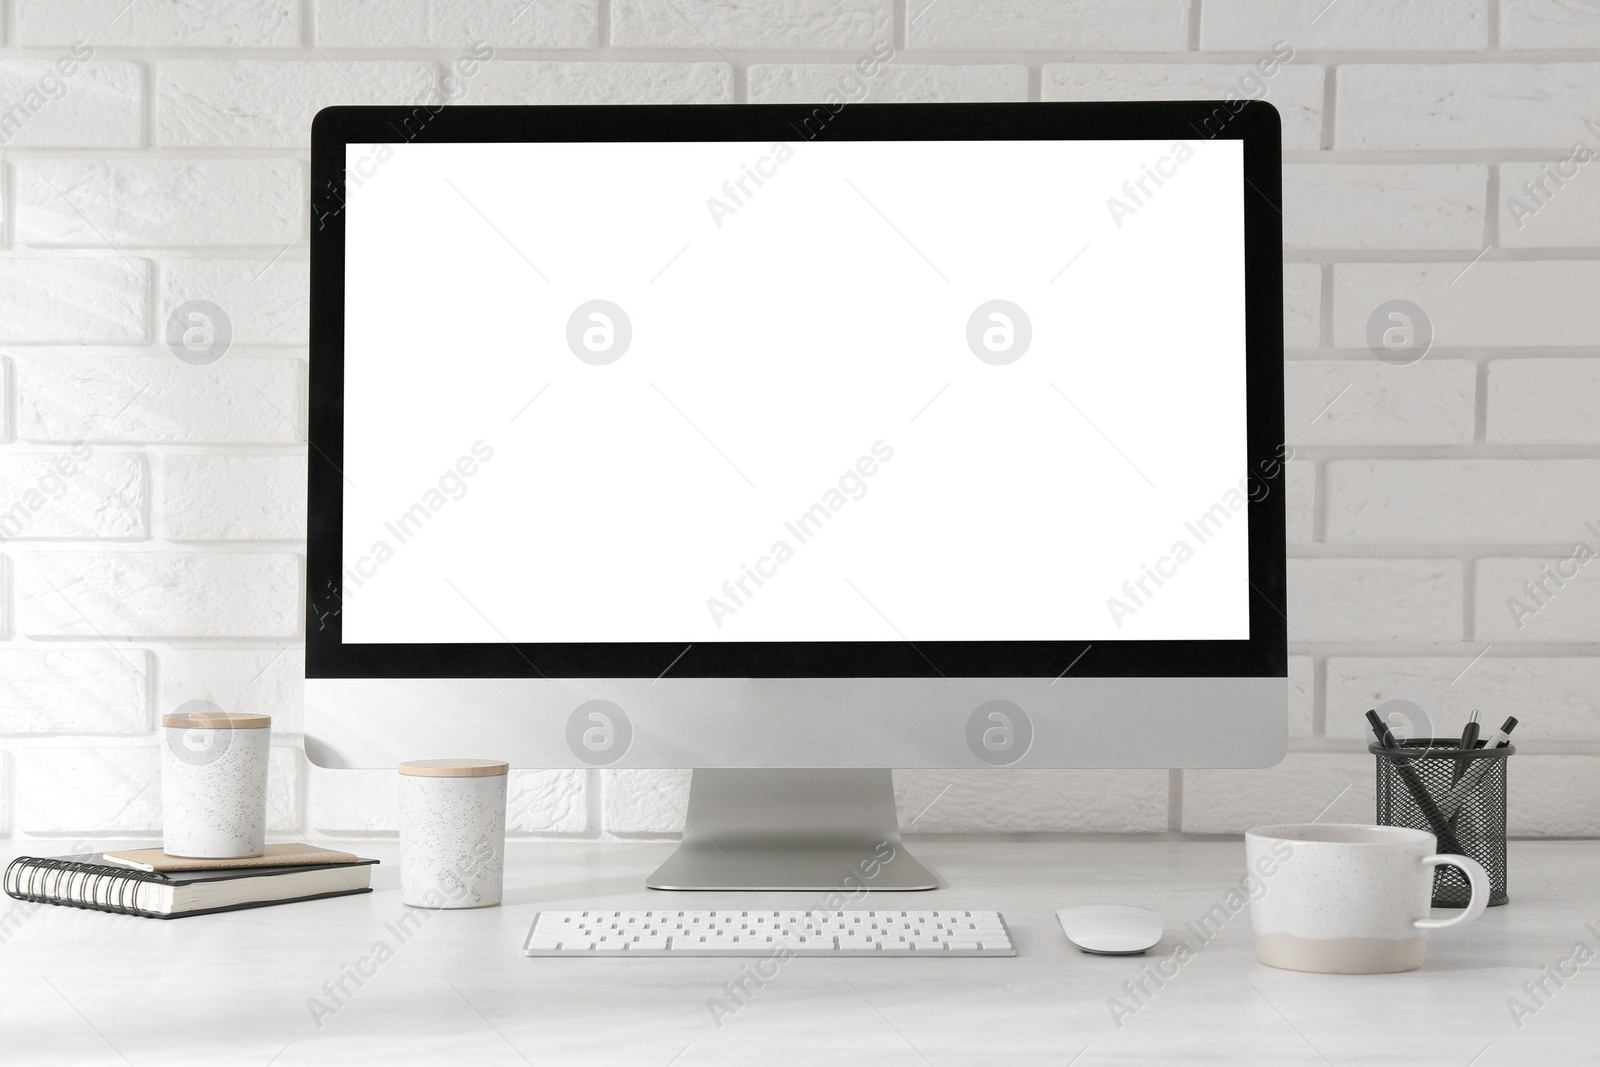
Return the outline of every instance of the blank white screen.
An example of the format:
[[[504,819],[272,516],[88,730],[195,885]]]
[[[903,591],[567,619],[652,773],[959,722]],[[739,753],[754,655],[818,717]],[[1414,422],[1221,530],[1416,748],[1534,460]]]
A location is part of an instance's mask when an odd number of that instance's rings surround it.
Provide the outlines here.
[[[1238,488],[1246,467],[1242,148],[1238,141],[792,142],[348,146],[342,639],[349,643],[1247,639],[1247,522]],[[605,366],[580,359],[568,345],[569,318],[597,298],[622,308],[632,329],[627,351]],[[1003,366],[978,358],[967,339],[973,311],[995,299],[1021,307],[1032,329],[1026,352]],[[605,320],[586,319],[594,344],[605,343]]]

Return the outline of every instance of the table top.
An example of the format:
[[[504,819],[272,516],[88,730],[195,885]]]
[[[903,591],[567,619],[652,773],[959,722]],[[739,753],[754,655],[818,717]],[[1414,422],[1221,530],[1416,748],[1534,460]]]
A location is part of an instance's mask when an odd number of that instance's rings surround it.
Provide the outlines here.
[[[821,893],[651,892],[642,881],[673,847],[667,843],[512,843],[503,907],[419,913],[400,904],[394,842],[363,843],[353,850],[380,858],[374,893],[167,922],[0,901],[0,1058],[16,1063],[98,1065],[397,1063],[698,1065],[842,1062],[919,1065],[994,1064],[1407,1064],[1457,1067],[1595,1061],[1600,988],[1600,841],[1513,843],[1509,903],[1465,928],[1432,934],[1424,970],[1382,977],[1318,975],[1275,970],[1254,961],[1247,909],[1228,914],[1229,895],[1244,875],[1242,843],[1126,838],[1015,842],[915,841],[910,850],[940,875],[944,888],[928,893],[870,894],[847,908],[1001,910],[1019,952],[1009,959],[791,959],[729,1015],[725,984],[739,979],[748,959],[525,958],[520,944],[539,909],[818,908]],[[1060,906],[1107,901],[1144,905],[1161,912],[1168,935],[1143,957],[1095,957],[1070,947],[1053,916]],[[69,854],[72,842],[11,842],[2,854]],[[1196,937],[1199,921],[1220,905],[1228,917],[1212,937]]]

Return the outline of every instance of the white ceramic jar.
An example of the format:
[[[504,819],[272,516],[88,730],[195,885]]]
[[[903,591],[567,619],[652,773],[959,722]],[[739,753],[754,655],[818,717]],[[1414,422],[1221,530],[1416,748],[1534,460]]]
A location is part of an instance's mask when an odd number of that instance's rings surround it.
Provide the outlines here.
[[[163,850],[170,855],[195,858],[248,858],[262,855],[265,847],[266,790],[270,737],[270,716],[209,711],[173,712],[162,716],[162,770]]]
[[[475,759],[431,759],[404,762],[399,765],[400,833],[402,903],[410,906],[428,908],[471,908],[498,905],[502,898],[504,845],[508,763]]]

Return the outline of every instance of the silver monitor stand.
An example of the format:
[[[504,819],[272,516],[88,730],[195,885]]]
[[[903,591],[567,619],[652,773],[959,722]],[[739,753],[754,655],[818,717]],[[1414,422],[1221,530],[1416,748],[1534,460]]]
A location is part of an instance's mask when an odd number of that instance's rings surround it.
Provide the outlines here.
[[[693,771],[686,823],[679,848],[647,879],[650,888],[669,890],[863,891],[909,891],[937,889],[937,879],[908,853],[900,837],[889,769],[806,769],[800,770],[698,769]]]

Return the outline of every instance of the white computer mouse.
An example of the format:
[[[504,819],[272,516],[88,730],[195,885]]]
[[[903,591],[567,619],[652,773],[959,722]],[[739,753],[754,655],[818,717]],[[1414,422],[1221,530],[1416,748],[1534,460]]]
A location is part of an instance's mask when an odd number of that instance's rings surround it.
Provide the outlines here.
[[[1157,944],[1163,935],[1161,919],[1156,912],[1138,907],[1114,904],[1091,904],[1059,909],[1056,915],[1068,939],[1084,952],[1098,954],[1140,954]]]

